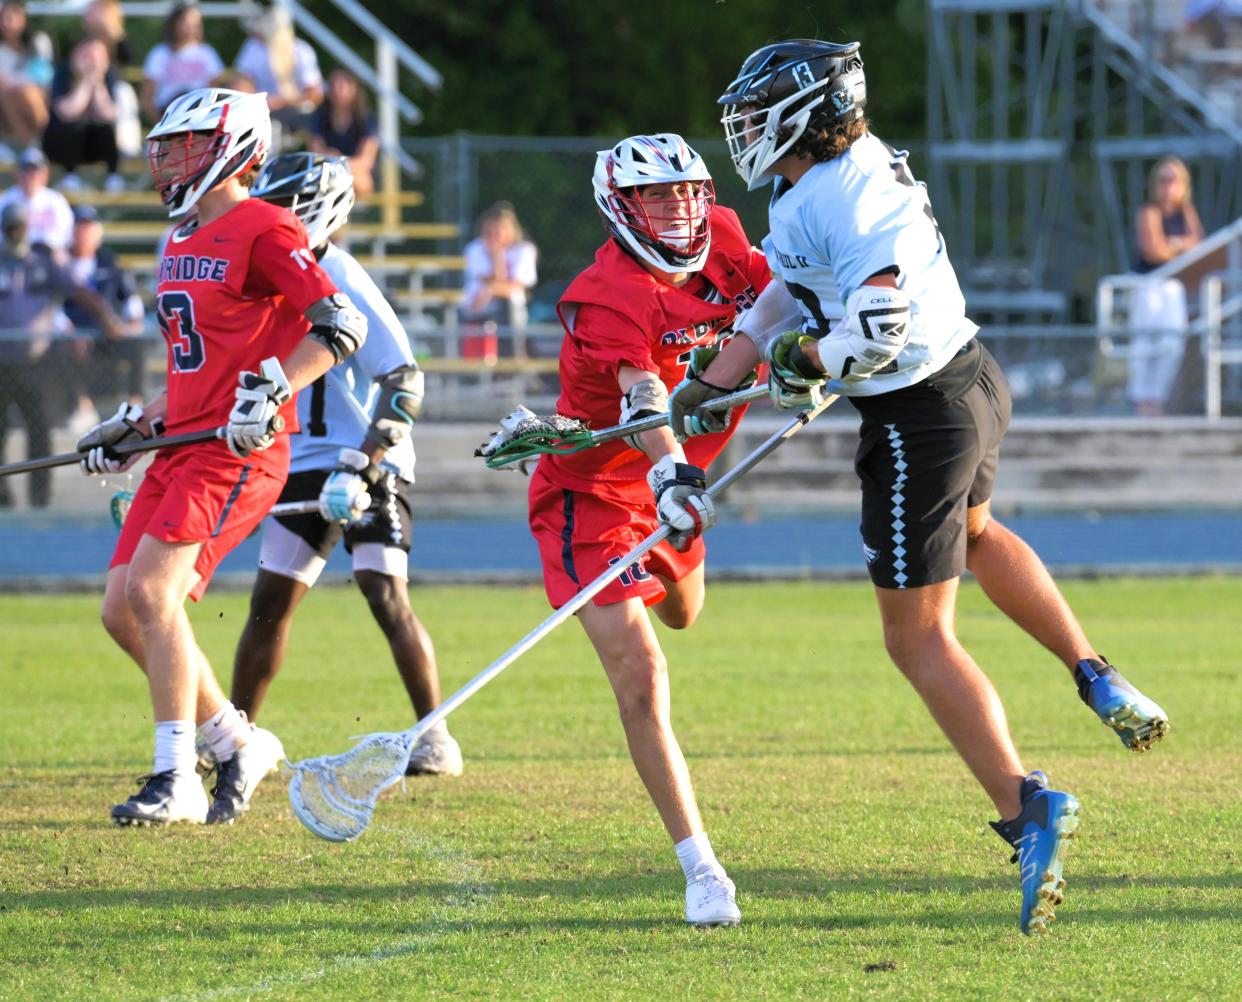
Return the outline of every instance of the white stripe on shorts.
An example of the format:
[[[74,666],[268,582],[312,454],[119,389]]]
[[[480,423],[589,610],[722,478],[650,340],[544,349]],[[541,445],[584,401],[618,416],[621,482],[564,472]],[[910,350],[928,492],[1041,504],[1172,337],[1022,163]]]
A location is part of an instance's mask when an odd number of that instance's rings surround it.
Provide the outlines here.
[[[904,450],[904,443],[894,424],[885,424],[893,454],[896,473],[890,498],[892,503],[891,537],[893,544],[894,579],[899,589],[904,589],[908,576],[905,572],[907,565],[905,557],[904,487],[907,480],[906,472],[907,466]]]

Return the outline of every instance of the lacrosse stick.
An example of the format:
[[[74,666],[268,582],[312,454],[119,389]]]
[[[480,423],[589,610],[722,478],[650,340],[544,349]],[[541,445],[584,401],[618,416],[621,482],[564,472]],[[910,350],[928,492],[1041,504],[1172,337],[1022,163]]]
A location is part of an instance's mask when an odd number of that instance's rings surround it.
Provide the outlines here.
[[[539,416],[523,406],[501,420],[501,429],[475,451],[475,456],[484,458],[488,469],[503,469],[543,454],[561,455],[579,452],[614,440],[660,427],[668,422],[667,415],[659,414],[594,431],[578,419],[561,415]],[[700,409],[712,411],[727,409],[756,401],[768,395],[767,385],[763,384],[742,389],[702,404]]]
[[[671,534],[670,527],[662,526],[492,663],[410,729],[400,733],[376,733],[364,736],[350,751],[337,755],[316,757],[291,764],[290,803],[297,818],[315,834],[329,841],[348,841],[358,837],[368,828],[381,791],[403,779],[411,750],[422,736],[590,601],[595,595]],[[716,498],[835,401],[836,396],[828,396],[793,418],[711,486],[707,494]]]
[[[319,505],[316,499],[275,504],[267,514],[274,516],[283,516],[315,513],[319,513]],[[135,496],[135,491],[123,490],[113,495],[110,505],[111,514],[115,525],[119,530],[122,526]],[[371,505],[371,495],[359,496],[359,511],[366,511]]]
[[[122,456],[168,448],[202,443],[224,438],[225,427],[216,428],[121,443],[112,447],[112,451]],[[83,459],[84,453],[74,451],[0,466],[0,476],[6,476],[56,467],[77,464]]]

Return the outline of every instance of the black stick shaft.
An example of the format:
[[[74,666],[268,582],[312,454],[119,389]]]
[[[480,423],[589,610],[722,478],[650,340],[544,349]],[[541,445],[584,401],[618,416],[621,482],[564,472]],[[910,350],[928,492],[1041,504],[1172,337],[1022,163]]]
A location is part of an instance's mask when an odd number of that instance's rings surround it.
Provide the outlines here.
[[[117,454],[125,455],[212,441],[224,437],[224,428],[214,428],[157,438],[138,440],[121,444],[113,448]],[[84,454],[76,451],[0,466],[0,477],[79,463]]]

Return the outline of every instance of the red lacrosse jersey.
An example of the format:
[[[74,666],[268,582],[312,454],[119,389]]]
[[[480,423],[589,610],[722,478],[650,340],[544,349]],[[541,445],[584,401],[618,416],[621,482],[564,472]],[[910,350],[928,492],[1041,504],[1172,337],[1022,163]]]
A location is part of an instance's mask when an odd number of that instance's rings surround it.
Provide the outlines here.
[[[671,391],[684,377],[693,347],[719,345],[731,338],[735,319],[752,305],[772,276],[764,255],[749,242],[734,211],[716,205],[711,216],[711,245],[704,268],[679,288],[656,279],[611,238],[596,254],[595,261],[572,282],[557,306],[565,332],[559,363],[561,393],[556,409],[597,429],[619,424],[621,392],[616,378],[621,365],[656,373]],[[650,495],[645,479],[651,460],[621,439],[576,454],[540,457],[540,467],[553,483],[566,489],[636,499]],[[721,453],[745,409],[738,408],[725,432],[691,438],[684,444],[688,462],[704,468]]]
[[[338,291],[309,250],[303,226],[291,211],[254,198],[241,202],[224,215],[203,226],[178,227],[168,238],[159,267],[156,303],[159,323],[168,346],[168,406],[165,421],[168,433],[175,434],[227,424],[240,371],[260,372],[260,363],[271,355],[283,360],[309,331],[303,312],[314,302]],[[295,399],[281,407],[286,433],[298,430]]]

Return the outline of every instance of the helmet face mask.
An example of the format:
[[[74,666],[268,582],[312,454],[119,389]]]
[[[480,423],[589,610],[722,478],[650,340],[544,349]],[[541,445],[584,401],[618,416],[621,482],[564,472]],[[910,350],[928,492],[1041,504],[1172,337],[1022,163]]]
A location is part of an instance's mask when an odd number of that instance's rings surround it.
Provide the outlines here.
[[[607,224],[610,234],[641,262],[670,275],[701,270],[710,248],[710,215],[716,198],[710,175],[701,157],[674,133],[626,138],[610,150],[598,152],[593,182],[596,203]]]
[[[342,157],[329,157],[318,154],[301,152],[284,154],[268,162],[261,171],[252,190],[252,195],[294,211],[306,229],[310,248],[317,248],[327,242],[334,232],[346,223],[355,202],[355,191],[348,161]]]
[[[772,168],[808,132],[839,124],[846,124],[862,117],[866,99],[865,79],[858,43],[837,44],[808,40],[790,40],[761,48],[749,56],[719,102],[724,108],[722,119],[729,151],[738,174],[752,191],[770,179]]]
[[[266,160],[271,143],[271,127],[265,94],[250,94],[218,88],[203,88],[183,95],[168,105],[160,121],[148,134],[148,159],[155,186],[173,218],[186,214],[205,193]]]

